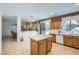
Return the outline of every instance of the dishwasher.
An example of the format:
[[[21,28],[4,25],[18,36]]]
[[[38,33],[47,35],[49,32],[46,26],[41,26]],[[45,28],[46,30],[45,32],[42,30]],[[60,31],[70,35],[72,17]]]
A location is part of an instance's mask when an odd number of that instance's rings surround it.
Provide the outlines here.
[[[63,43],[63,35],[56,35],[56,43],[64,44]]]

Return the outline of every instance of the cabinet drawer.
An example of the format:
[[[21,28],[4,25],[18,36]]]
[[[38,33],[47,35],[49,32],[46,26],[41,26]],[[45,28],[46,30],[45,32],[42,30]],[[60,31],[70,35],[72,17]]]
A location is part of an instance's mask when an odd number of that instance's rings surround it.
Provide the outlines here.
[[[72,40],[72,36],[64,36],[64,38],[71,38]]]
[[[51,40],[51,42],[53,37],[49,37],[51,38],[48,38],[48,40]]]
[[[39,43],[40,44],[42,44],[46,42],[46,39],[42,39],[44,40],[40,40]]]
[[[79,36],[74,36],[73,39],[79,39]]]

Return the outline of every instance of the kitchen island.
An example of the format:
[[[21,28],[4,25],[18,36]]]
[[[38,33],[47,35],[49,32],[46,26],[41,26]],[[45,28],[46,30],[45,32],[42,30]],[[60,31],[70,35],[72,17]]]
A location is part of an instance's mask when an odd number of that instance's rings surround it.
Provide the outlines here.
[[[52,41],[52,36],[50,35],[37,35],[35,36],[30,36],[30,54],[33,55],[45,55],[50,51],[51,51],[52,46],[52,42],[51,39]]]

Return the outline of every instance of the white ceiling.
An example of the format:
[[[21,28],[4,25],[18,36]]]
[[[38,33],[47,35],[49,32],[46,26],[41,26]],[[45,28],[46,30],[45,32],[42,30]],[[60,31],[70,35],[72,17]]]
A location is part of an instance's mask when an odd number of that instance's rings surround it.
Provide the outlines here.
[[[8,17],[13,16],[26,16],[27,18],[27,20],[31,20],[31,17],[29,16],[33,16],[32,18],[32,20],[34,16],[34,20],[35,19],[39,19],[51,16],[51,15],[54,16],[61,15],[72,12],[79,11],[79,6],[76,6],[75,3],[35,3],[37,4],[29,3],[6,3],[2,4],[3,9],[1,10],[3,10],[2,14],[4,15],[2,16],[10,16]],[[7,19],[7,18],[6,17],[6,19]]]

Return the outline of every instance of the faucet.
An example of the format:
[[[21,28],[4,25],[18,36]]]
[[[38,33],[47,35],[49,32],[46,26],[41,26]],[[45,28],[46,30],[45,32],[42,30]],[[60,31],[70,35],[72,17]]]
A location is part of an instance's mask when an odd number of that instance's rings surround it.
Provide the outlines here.
[[[62,32],[60,31],[59,29],[58,33]]]

